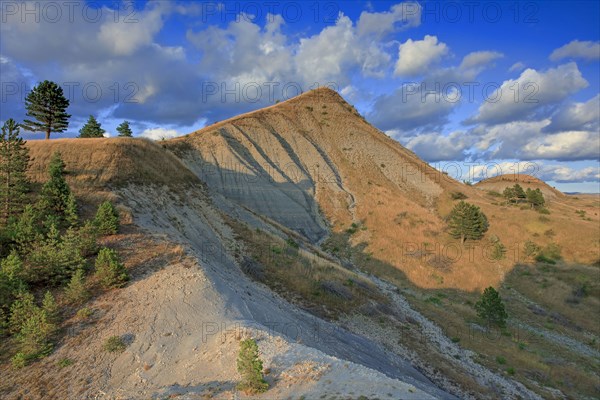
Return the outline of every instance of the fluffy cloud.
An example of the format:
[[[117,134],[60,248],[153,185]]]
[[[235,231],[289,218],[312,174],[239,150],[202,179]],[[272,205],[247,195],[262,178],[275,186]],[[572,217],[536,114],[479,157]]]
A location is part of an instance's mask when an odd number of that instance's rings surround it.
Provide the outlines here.
[[[554,132],[572,130],[585,130],[598,132],[600,124],[600,95],[597,95],[584,103],[571,103],[559,109],[556,113],[552,115],[552,121],[544,130],[548,132]]]
[[[419,26],[421,22],[421,17],[422,7],[416,2],[406,2],[393,5],[389,12],[374,13],[363,11],[360,16],[357,24],[358,36],[367,36],[372,35],[380,37],[397,30],[401,30]]]
[[[600,146],[600,138],[596,131],[564,131],[550,134],[546,133],[546,129],[552,121],[548,118],[538,121],[517,121],[491,126],[480,125],[467,132],[477,137],[474,147],[479,157],[489,160],[498,159],[543,160],[572,161],[581,160],[597,160]]]
[[[520,152],[522,159],[535,159],[572,160],[589,160],[598,159],[599,156],[598,151],[600,148],[600,137],[597,132],[581,131],[567,131],[554,134],[540,136],[529,140]]]
[[[464,169],[468,170],[468,174],[462,175],[468,175],[468,179],[472,179],[478,181],[499,175],[508,174],[528,174],[544,181],[561,182],[592,182],[600,180],[600,168],[591,166],[577,169],[564,164],[546,164],[543,162],[539,162],[499,161],[501,162],[486,163],[475,165],[466,165]]]
[[[456,95],[451,94],[445,97],[439,93],[429,92],[426,84],[419,85],[411,83],[402,86],[390,95],[383,95],[375,99],[372,110],[368,115],[368,119],[382,130],[398,130],[404,132],[415,129],[426,130],[433,130],[440,127],[447,122],[447,118],[451,111],[459,104]]]
[[[448,135],[442,135],[438,133],[428,133],[406,138],[399,136],[394,137],[408,148],[417,153],[420,157],[429,162],[434,162],[446,160],[457,160],[464,159],[466,151],[474,144],[474,138],[464,132],[453,132]]]
[[[448,48],[446,44],[438,41],[438,37],[434,36],[426,35],[423,40],[415,40],[409,39],[404,43],[399,46],[399,58],[396,64],[394,74],[397,76],[411,76],[424,75],[428,72],[427,67],[432,64],[438,62],[442,57],[448,53]]]
[[[554,50],[549,57],[551,61],[558,61],[567,58],[578,58],[586,60],[596,60],[600,59],[600,42],[584,41],[574,40],[569,43],[561,47]]]
[[[572,94],[588,86],[588,82],[583,77],[576,64],[572,62],[542,72],[532,69],[525,69],[518,79],[504,81],[500,87],[489,95],[488,99],[479,107],[478,114],[467,122],[482,122],[488,124],[504,123],[509,121],[526,120],[534,116],[534,112],[539,110],[543,107],[556,104]]]
[[[600,167],[586,167],[579,169],[575,169],[565,165],[543,165],[540,170],[538,177],[545,181],[551,181],[563,183],[578,182],[595,182],[600,181]]]

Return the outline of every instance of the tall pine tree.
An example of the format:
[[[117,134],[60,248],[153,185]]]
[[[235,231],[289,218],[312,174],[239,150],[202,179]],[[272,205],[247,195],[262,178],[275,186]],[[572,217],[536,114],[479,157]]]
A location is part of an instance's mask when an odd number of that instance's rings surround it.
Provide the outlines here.
[[[49,139],[52,132],[62,133],[68,128],[68,119],[72,116],[65,112],[69,105],[69,100],[64,97],[63,89],[55,83],[50,81],[45,81],[34,87],[25,100],[25,106],[27,110],[27,116],[34,118],[37,121],[25,119],[21,126],[26,130],[36,132],[45,132],[45,138]]]
[[[124,122],[120,124],[117,128],[117,130],[119,133],[118,137],[132,137],[132,131],[131,129],[128,121],[124,121]]]
[[[19,135],[20,130],[17,124],[13,119],[8,119],[1,128],[0,145],[0,227],[6,227],[10,217],[20,214],[24,206],[26,194],[29,183],[26,174],[29,161],[29,152],[23,140]]]
[[[86,124],[80,129],[80,133],[79,138],[103,138],[105,131],[101,126],[101,124],[96,120],[94,116],[90,115],[88,120]]]

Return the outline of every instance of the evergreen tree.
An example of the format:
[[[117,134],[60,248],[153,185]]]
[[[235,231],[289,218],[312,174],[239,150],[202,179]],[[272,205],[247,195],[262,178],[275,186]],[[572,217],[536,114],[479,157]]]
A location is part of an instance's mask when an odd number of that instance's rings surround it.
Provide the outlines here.
[[[238,389],[246,392],[249,394],[253,394],[265,392],[268,388],[268,383],[264,380],[263,371],[263,365],[262,360],[259,358],[257,342],[253,339],[249,339],[240,341],[240,349],[237,360],[237,367],[238,371],[242,376],[242,381],[237,385]]]
[[[59,308],[56,302],[54,297],[50,291],[46,291],[43,300],[42,305],[42,309],[45,311],[48,318],[48,321],[54,324],[58,323],[59,319]]]
[[[503,192],[503,196],[510,202],[516,202],[517,195],[516,194],[514,187],[506,187]]]
[[[27,281],[33,283],[40,284],[40,283],[56,285],[65,282],[76,271],[85,265],[85,260],[82,255],[78,246],[73,243],[62,240],[56,227],[52,225],[45,239],[39,242],[36,242],[27,258],[26,271]],[[65,237],[73,237],[65,235]]]
[[[8,314],[11,305],[19,293],[26,290],[26,285],[22,279],[23,275],[23,264],[17,252],[13,250],[8,256],[0,262],[0,309],[5,318]],[[0,323],[3,322],[4,318],[0,318]]]
[[[35,304],[33,294],[26,291],[22,291],[17,294],[16,299],[12,304],[10,308],[9,329],[11,333],[18,333],[21,329],[28,317],[34,313],[37,307]]]
[[[526,194],[522,187],[517,183],[518,184],[515,184],[513,188],[514,188],[515,195],[518,202],[526,199]]]
[[[90,115],[88,120],[86,124],[80,129],[80,133],[79,138],[103,138],[106,131],[101,128],[101,124],[96,120],[94,116]]]
[[[55,83],[46,80],[33,88],[27,96],[25,100],[25,106],[27,110],[27,115],[38,121],[26,120],[20,125],[26,130],[36,132],[45,132],[46,139],[49,139],[52,132],[62,133],[68,128],[68,119],[72,116],[65,112],[69,105],[69,100],[64,97],[63,89]]]
[[[36,224],[38,217],[35,209],[31,205],[27,205],[19,218],[12,228],[12,233],[13,239],[17,244],[22,253],[27,253],[30,248],[30,244],[38,240],[39,240],[39,232]]]
[[[449,216],[449,221],[448,221],[450,233],[454,238],[460,238],[462,243],[463,242],[468,239],[475,240],[480,239],[487,230],[488,228],[488,220],[479,207],[462,201],[461,201],[455,205]]]
[[[73,304],[81,304],[85,302],[90,296],[86,288],[85,281],[85,277],[83,269],[79,269],[72,276],[70,281],[65,289],[65,296],[68,301]]]
[[[34,306],[31,313],[27,317],[23,323],[21,328],[16,337],[21,346],[21,352],[25,354],[28,358],[41,357],[47,355],[52,349],[52,345],[50,342],[51,335],[57,330],[56,325],[51,322],[46,312],[41,308]]]
[[[29,161],[29,153],[22,138],[19,136],[20,130],[14,119],[8,119],[1,128],[0,143],[0,227],[5,228],[7,225],[10,217],[18,215],[21,212],[25,202],[25,196],[28,190],[28,180],[26,174]]]
[[[65,219],[69,227],[73,227],[77,225],[79,220],[78,213],[78,209],[76,200],[75,195],[71,192],[67,198],[65,212]]]
[[[40,210],[44,216],[53,215],[62,220],[68,207],[69,198],[72,193],[65,179],[65,165],[60,153],[56,151],[53,155],[49,165],[49,170],[50,180],[43,185],[39,201]]]
[[[104,201],[99,207],[95,216],[94,221],[98,234],[103,235],[107,235],[116,234],[118,230],[119,226],[119,217],[118,213],[113,204],[109,201]]]
[[[95,274],[105,288],[116,287],[122,286],[129,278],[127,271],[123,264],[119,262],[118,256],[114,250],[107,248],[102,248],[99,252],[95,265],[96,270]]]
[[[475,308],[479,317],[486,320],[490,324],[502,327],[506,326],[506,320],[508,316],[505,310],[505,307],[499,294],[493,287],[487,287],[484,291],[479,300],[475,305]]]
[[[120,124],[117,128],[117,130],[119,133],[118,137],[132,137],[132,130],[130,129],[130,125],[128,121],[124,121],[124,122]]]
[[[539,188],[532,190],[528,188],[526,192],[526,195],[527,201],[531,206],[533,208],[540,208],[544,206],[545,202],[545,200],[541,191]]]

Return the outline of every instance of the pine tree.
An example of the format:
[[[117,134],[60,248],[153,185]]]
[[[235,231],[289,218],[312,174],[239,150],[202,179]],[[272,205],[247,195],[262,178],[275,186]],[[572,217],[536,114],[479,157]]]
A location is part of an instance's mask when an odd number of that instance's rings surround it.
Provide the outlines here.
[[[88,120],[86,124],[80,129],[80,133],[79,138],[103,138],[106,131],[101,128],[101,124],[96,120],[94,116],[90,115]]]
[[[516,194],[514,187],[506,187],[503,192],[503,196],[510,202],[515,202],[517,197]]]
[[[75,195],[71,192],[68,197],[66,202],[65,215],[65,219],[69,227],[73,227],[77,225],[79,220],[78,213],[78,209],[76,200]]]
[[[54,324],[58,323],[59,319],[59,308],[56,302],[54,297],[50,291],[46,291],[43,300],[42,305],[42,309],[45,311],[48,318],[48,321]]]
[[[94,223],[97,229],[97,233],[101,235],[107,235],[116,234],[118,230],[119,226],[119,216],[117,211],[113,205],[110,201],[104,201],[99,207],[97,211],[96,215],[94,219]]]
[[[9,222],[9,218],[18,215],[22,210],[29,184],[26,174],[29,161],[29,152],[23,140],[19,135],[20,131],[19,127],[13,119],[8,119],[1,128],[0,145],[0,205],[1,209],[0,218],[0,227],[5,228]]]
[[[95,274],[105,288],[116,287],[122,286],[129,278],[127,271],[123,264],[119,262],[118,256],[114,250],[107,248],[102,248],[99,252],[95,265],[96,270]]]
[[[65,112],[69,105],[69,100],[64,97],[63,89],[55,83],[46,80],[33,88],[27,96],[25,100],[25,106],[27,110],[27,115],[38,121],[26,120],[20,125],[26,130],[36,132],[45,132],[46,139],[49,139],[52,132],[62,133],[68,128],[68,119],[72,116]]]
[[[522,187],[517,183],[513,187],[515,194],[516,198],[518,202],[526,199],[526,194]]]
[[[237,360],[237,367],[238,371],[242,376],[242,380],[237,386],[238,389],[246,392],[249,394],[253,394],[265,392],[268,388],[268,383],[264,380],[263,371],[263,364],[259,356],[257,342],[253,339],[248,339],[240,342],[240,349]]]
[[[41,357],[47,355],[52,349],[52,345],[50,342],[51,335],[57,330],[56,325],[51,322],[46,312],[35,305],[31,312],[25,320],[16,336],[21,346],[21,350],[28,358]]]
[[[83,269],[79,269],[72,276],[70,281],[65,289],[65,296],[68,301],[73,304],[81,304],[85,302],[90,296],[86,288],[85,281],[85,277]]]
[[[455,205],[449,216],[449,229],[452,236],[456,238],[460,238],[462,243],[463,242],[468,239],[475,240],[480,239],[487,230],[488,228],[488,220],[479,207],[462,201]]]
[[[26,205],[22,214],[12,228],[12,233],[13,239],[17,244],[22,253],[27,253],[30,248],[30,244],[38,240],[39,240],[39,232],[36,223],[38,219],[38,215],[35,209],[30,205]]]
[[[528,188],[526,192],[527,203],[528,202],[532,208],[540,208],[544,206],[545,202],[545,200],[541,191],[539,188],[532,190]]]
[[[12,304],[10,308],[9,329],[11,333],[16,333],[20,331],[27,318],[34,313],[37,307],[35,304],[33,294],[26,291],[22,291],[17,294],[16,299]]]
[[[486,320],[490,324],[502,327],[506,326],[506,320],[508,316],[505,310],[505,307],[499,294],[493,287],[487,287],[484,291],[479,300],[475,305],[475,308],[479,317]]]
[[[50,180],[43,185],[40,197],[39,205],[43,215],[54,215],[60,219],[64,218],[71,193],[71,190],[64,177],[65,173],[65,165],[60,153],[56,151],[53,155],[49,165],[49,170]]]
[[[130,128],[130,125],[128,121],[124,121],[124,122],[120,124],[117,128],[117,130],[119,133],[118,137],[132,137],[132,132]]]
[[[3,315],[7,316],[11,305],[19,293],[26,290],[26,285],[22,279],[23,275],[23,264],[17,252],[13,250],[6,258],[1,261],[0,266],[0,309]],[[0,318],[0,322],[4,319]]]

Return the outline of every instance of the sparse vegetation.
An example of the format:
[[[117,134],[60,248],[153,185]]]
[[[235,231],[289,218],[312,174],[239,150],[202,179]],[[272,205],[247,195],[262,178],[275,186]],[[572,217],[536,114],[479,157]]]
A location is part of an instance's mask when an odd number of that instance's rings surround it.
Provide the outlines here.
[[[127,347],[125,343],[120,336],[110,336],[105,342],[103,347],[105,351],[113,353],[118,353],[123,352],[126,348]]]
[[[238,390],[244,391],[248,394],[256,394],[266,392],[268,389],[268,383],[264,380],[263,371],[263,361],[259,358],[257,342],[253,339],[248,339],[240,341],[240,349],[237,360],[237,369],[243,378],[237,385]]]
[[[452,200],[463,200],[468,198],[469,197],[462,192],[456,191],[457,192],[452,192],[451,195]]]

